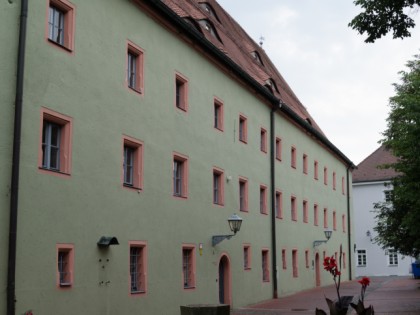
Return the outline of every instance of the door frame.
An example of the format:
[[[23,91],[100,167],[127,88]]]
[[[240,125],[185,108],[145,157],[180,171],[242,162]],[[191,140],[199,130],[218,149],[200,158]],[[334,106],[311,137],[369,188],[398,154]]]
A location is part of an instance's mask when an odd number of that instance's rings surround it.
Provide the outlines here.
[[[218,278],[218,299],[220,304],[220,287],[222,283],[223,285],[223,291],[224,303],[222,304],[227,304],[231,305],[232,298],[231,285],[232,281],[231,280],[231,264],[229,256],[225,253],[221,254],[217,268]],[[223,279],[220,279],[220,265],[223,260]]]

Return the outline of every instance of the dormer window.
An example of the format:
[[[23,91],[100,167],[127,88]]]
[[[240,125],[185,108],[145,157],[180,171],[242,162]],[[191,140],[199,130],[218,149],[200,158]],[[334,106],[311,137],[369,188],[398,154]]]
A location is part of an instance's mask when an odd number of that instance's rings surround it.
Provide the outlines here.
[[[198,4],[200,5],[200,7],[210,16],[218,20],[219,22],[219,20],[213,9],[208,3],[202,2]]]
[[[277,92],[278,94],[278,90],[276,85],[272,79],[268,79],[265,83],[265,86],[269,89],[271,93]]]
[[[264,66],[263,65],[262,60],[258,52],[257,51],[253,51],[252,53],[251,51],[251,55],[255,61],[256,62],[260,65]]]
[[[208,20],[203,19],[198,21],[202,27],[214,37],[221,41],[217,34],[215,29],[210,21]]]

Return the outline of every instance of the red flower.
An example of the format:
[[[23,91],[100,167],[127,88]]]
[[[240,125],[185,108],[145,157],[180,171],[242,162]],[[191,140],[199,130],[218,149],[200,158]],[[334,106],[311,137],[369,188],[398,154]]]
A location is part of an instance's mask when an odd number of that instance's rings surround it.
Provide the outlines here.
[[[324,265],[324,269],[329,272],[335,277],[341,275],[341,273],[338,269],[336,261],[334,257],[325,257],[323,265]]]
[[[368,286],[370,283],[370,279],[368,277],[364,277],[360,280],[357,281],[364,287]]]

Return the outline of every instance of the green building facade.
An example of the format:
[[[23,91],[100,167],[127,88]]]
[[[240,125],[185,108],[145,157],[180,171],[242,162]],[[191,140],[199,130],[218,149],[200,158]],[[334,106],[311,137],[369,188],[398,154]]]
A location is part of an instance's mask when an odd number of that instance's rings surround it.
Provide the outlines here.
[[[332,282],[330,275],[322,270],[323,256],[338,255],[341,244],[343,251],[343,280],[350,279],[353,266],[351,258],[351,172],[353,165],[326,137],[311,118],[302,118],[302,106],[277,72],[268,80],[256,77],[241,64],[239,55],[226,54],[218,40],[226,44],[221,33],[230,27],[222,24],[227,15],[214,1],[106,0],[31,0],[26,14],[21,19],[21,0],[0,2],[0,87],[0,170],[0,232],[0,314],[23,314],[31,309],[34,314],[179,314],[180,305],[225,303],[235,308]],[[25,42],[20,149],[19,160],[13,154],[15,105],[19,103],[16,93],[19,31],[25,19],[27,25]],[[240,231],[228,240],[212,246],[212,236],[232,234],[226,220],[235,213],[243,219]],[[314,247],[313,240],[325,240],[324,228],[333,230],[330,241]],[[18,163],[18,188],[11,186],[13,163]],[[185,18],[195,12],[209,16],[205,21]],[[269,64],[263,51],[254,43],[263,63]],[[16,232],[10,222],[10,217],[16,217]],[[207,30],[211,35],[199,33],[200,29]],[[17,206],[10,201],[17,196]]]

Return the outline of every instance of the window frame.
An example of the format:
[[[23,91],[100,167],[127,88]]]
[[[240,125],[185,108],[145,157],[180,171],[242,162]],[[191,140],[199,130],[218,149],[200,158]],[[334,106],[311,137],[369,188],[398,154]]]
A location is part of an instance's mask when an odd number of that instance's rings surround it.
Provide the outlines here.
[[[307,154],[303,154],[302,158],[303,170],[303,174],[307,175],[308,173],[308,156]]]
[[[267,153],[267,130],[265,128],[261,128],[260,135],[260,151],[264,153]]]
[[[290,200],[291,210],[291,220],[296,222],[298,221],[297,208],[297,199],[295,195],[292,195]]]
[[[143,189],[143,163],[144,157],[143,148],[144,146],[142,141],[126,135],[123,135],[122,148],[122,153],[123,151],[122,158],[122,169],[121,180],[123,187],[132,189],[141,190]],[[129,148],[133,150],[133,154],[132,177],[132,184],[126,182],[126,168],[125,170],[126,162],[126,148]]]
[[[224,206],[224,170],[214,167],[213,170],[213,204],[217,206]],[[216,190],[215,183],[216,185],[216,180],[215,176],[218,176],[218,197],[216,201]]]
[[[399,263],[399,260],[398,253],[396,250],[392,249],[388,249],[387,252],[387,266],[392,267],[398,267]]]
[[[357,249],[356,252],[357,257],[356,262],[356,266],[359,267],[366,267],[367,265],[367,250],[365,249]],[[361,264],[360,262],[361,260]]]
[[[324,175],[323,177],[324,181],[324,185],[328,185],[328,169],[325,165],[324,170]]]
[[[314,163],[314,179],[317,180],[319,179],[319,162],[315,160]]]
[[[261,260],[262,266],[262,281],[263,283],[267,283],[270,282],[270,264],[269,249],[264,248],[263,250],[262,248],[261,256],[262,262]]]
[[[303,221],[304,223],[308,223],[309,219],[309,215],[308,210],[309,212],[308,206],[309,208],[308,204],[309,205],[308,201],[305,198],[302,202],[303,217]]]
[[[282,268],[283,270],[287,270],[287,252],[285,248],[284,247],[281,251],[282,264]]]
[[[275,156],[278,161],[282,161],[282,139],[280,137],[276,137],[275,150]]]
[[[129,40],[127,40],[126,53],[126,75],[125,80],[127,88],[135,92],[140,94],[144,94],[144,50]],[[135,82],[133,86],[131,83],[131,76],[129,73],[131,68],[130,61],[130,54],[134,57],[136,62],[134,68],[135,69],[134,78]]]
[[[342,214],[342,232],[345,233],[346,231],[346,226],[347,224],[346,219],[346,215],[344,214]]]
[[[46,22],[45,37],[47,42],[54,46],[64,50],[70,53],[74,52],[75,25],[75,20],[76,8],[74,4],[67,0],[47,0],[46,17]],[[63,14],[63,25],[62,23],[63,33],[62,41],[61,43],[57,41],[50,37],[50,9],[52,7],[59,11]]]
[[[65,244],[59,243],[61,244],[56,244],[56,284],[57,288],[62,289],[69,289],[73,287],[74,283],[74,244]],[[67,252],[66,265],[66,271],[69,275],[68,281],[64,282],[62,280],[62,276],[61,276],[64,271],[60,270],[60,252]]]
[[[188,198],[188,172],[189,160],[187,156],[174,152],[172,162],[172,191],[173,197],[178,198],[184,199]],[[181,166],[180,172],[176,177],[175,162]],[[178,187],[177,181],[180,181],[179,188]],[[177,178],[179,174],[180,178]]]
[[[324,228],[328,228],[328,208],[325,207],[323,211],[323,218],[324,224],[323,222]]]
[[[213,101],[214,107],[214,123],[213,127],[218,130],[223,132],[224,130],[224,102],[217,98],[214,98],[214,103]]]
[[[291,167],[294,169],[298,168],[297,167],[297,150],[295,146],[292,146],[291,149]]]
[[[293,278],[297,278],[299,277],[298,262],[298,250],[296,249],[292,249],[292,274]]]
[[[196,248],[195,244],[183,244],[182,247],[182,277],[183,289],[186,290],[192,290],[196,289],[196,256],[195,251],[196,253]],[[188,265],[190,265],[190,269],[189,271],[187,267],[187,272],[190,274],[188,278],[185,274],[186,267],[185,269],[185,252],[188,251],[191,255],[187,256],[189,260]]]
[[[252,258],[251,251],[251,245],[249,244],[243,244],[243,254],[244,264],[243,264],[245,272],[246,271],[250,271],[251,269],[251,256]]]
[[[268,213],[268,208],[267,204],[268,194],[267,186],[265,185],[260,185],[260,213],[263,214],[267,215]]]
[[[174,102],[175,108],[184,112],[187,112],[189,107],[188,86],[188,79],[183,75],[177,72],[175,75],[175,82],[174,90],[175,88],[174,98]]]
[[[141,296],[147,294],[147,273],[148,275],[147,268],[147,255],[148,257],[147,248],[147,241],[130,241],[129,244],[129,276],[129,292],[130,296]],[[133,263],[132,258],[132,248],[141,248],[141,255],[136,262],[137,264],[137,268],[139,267],[140,271],[136,270],[139,275],[141,284],[139,290],[133,290],[133,280],[132,267]]]
[[[245,115],[241,114],[239,116],[238,133],[238,137],[240,142],[247,144],[248,138],[248,127],[247,118]]]
[[[315,203],[313,208],[314,210],[314,226],[319,226],[319,208],[318,204]]]
[[[238,184],[239,191],[238,195],[239,199],[239,211],[244,212],[249,212],[248,197],[248,179],[244,177],[239,177],[239,186]]]
[[[39,148],[38,157],[38,168],[41,172],[64,177],[70,176],[72,164],[72,131],[73,119],[70,117],[56,112],[46,108],[41,108],[40,123]],[[51,123],[60,126],[59,166],[58,170],[47,167],[44,166],[44,152],[43,147],[44,123]]]
[[[283,195],[282,191],[278,190],[276,190],[275,201],[276,213],[276,217],[279,219],[283,219],[284,216],[283,211]]]

